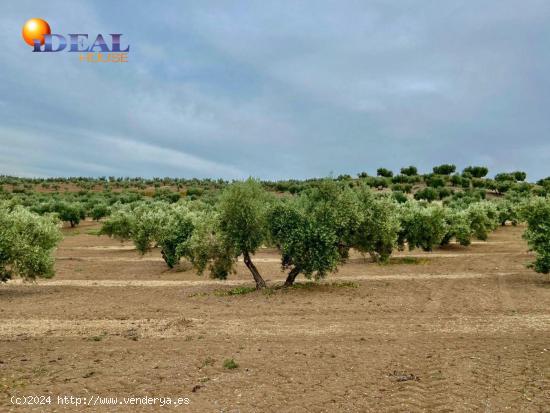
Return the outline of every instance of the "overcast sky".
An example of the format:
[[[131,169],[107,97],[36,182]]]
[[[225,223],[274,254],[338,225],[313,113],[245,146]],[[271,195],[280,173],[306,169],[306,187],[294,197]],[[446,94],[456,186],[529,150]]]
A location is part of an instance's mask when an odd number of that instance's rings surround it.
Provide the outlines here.
[[[156,176],[241,178],[251,176],[267,179],[299,178],[366,171],[373,174],[380,165],[394,169],[411,164],[426,172],[436,163],[455,163],[460,169],[471,164],[485,164],[493,172],[523,169],[532,181],[550,174],[550,0],[421,1],[187,1],[17,1],[3,2],[0,29],[0,174],[31,176]],[[33,53],[20,34],[24,22],[33,16],[48,20],[53,33],[90,33],[123,33],[123,44],[131,43],[128,64],[97,64],[80,62],[76,53]]]

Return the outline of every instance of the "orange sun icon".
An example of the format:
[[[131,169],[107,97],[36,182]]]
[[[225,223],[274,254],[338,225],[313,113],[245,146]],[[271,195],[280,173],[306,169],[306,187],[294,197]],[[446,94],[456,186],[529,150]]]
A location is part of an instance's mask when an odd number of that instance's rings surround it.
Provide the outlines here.
[[[26,43],[30,45],[30,46],[34,46],[34,40],[36,39],[40,41],[40,44],[44,44],[44,35],[51,34],[51,30],[49,24],[45,20],[38,18],[32,18],[25,22],[22,32],[22,35]]]

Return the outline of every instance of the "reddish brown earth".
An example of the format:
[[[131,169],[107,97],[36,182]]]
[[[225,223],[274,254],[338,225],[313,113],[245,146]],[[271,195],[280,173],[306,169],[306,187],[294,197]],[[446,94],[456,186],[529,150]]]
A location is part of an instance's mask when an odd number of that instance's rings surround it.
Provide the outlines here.
[[[429,253],[398,253],[389,265],[372,264],[358,255],[321,285],[224,297],[218,292],[253,283],[242,263],[237,274],[225,282],[196,276],[186,264],[168,272],[157,250],[141,258],[130,245],[86,233],[98,225],[86,221],[78,228],[65,230],[66,236],[57,253],[57,277],[29,285],[13,283],[0,287],[0,411],[167,411],[165,406],[57,406],[57,395],[85,397],[189,397],[190,404],[168,410],[200,412],[334,412],[338,411],[365,412],[550,412],[550,281],[524,267],[531,257],[521,236],[523,228],[507,227],[497,230],[486,243],[477,243],[467,248],[454,245]],[[265,250],[255,256],[257,265],[272,286],[284,280],[275,251]],[[53,395],[52,406],[16,407],[10,401],[12,395]],[[234,370],[223,368],[223,361],[232,358],[239,366]]]

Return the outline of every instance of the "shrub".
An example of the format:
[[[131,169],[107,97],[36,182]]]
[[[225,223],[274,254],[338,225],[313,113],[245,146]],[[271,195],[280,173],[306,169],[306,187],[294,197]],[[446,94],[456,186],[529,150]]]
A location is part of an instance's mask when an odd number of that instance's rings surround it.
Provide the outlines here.
[[[495,180],[498,181],[510,181],[514,182],[515,181],[520,182],[525,180],[527,176],[525,172],[521,171],[513,171],[515,172],[507,173],[500,173],[496,175],[495,176]]]
[[[489,232],[493,231],[498,226],[498,212],[496,206],[492,203],[486,201],[483,201],[470,204],[466,210],[467,215],[470,222],[470,227],[472,228],[473,234],[478,240],[486,240]]]
[[[399,184],[408,183],[412,180],[411,177],[407,176],[408,175],[398,174],[400,175],[396,175],[391,178],[391,182],[394,184]]]
[[[441,242],[441,245],[447,245],[454,237],[459,244],[465,246],[470,245],[473,234],[473,231],[470,224],[470,220],[467,212],[463,210],[459,210],[450,208],[446,208],[445,213],[445,220],[447,224],[447,231]]]
[[[463,173],[466,173],[475,178],[481,178],[485,177],[488,173],[489,171],[487,167],[483,166],[467,166],[463,171]]]
[[[427,177],[426,182],[429,187],[436,188],[440,188],[445,186],[446,182],[444,178],[436,175],[437,176],[433,176]]]
[[[431,202],[439,198],[439,193],[437,189],[429,187],[427,187],[423,189],[418,191],[414,194],[414,198],[417,200],[425,200],[429,202]]]
[[[403,203],[407,202],[408,198],[402,191],[394,191],[393,190],[392,195],[395,201],[399,203]]]
[[[158,187],[155,191],[153,196],[156,200],[163,201],[171,203],[175,203],[176,202],[180,199],[181,195],[179,192],[174,192],[172,191],[168,188],[164,188],[158,189]]]
[[[151,204],[140,204],[133,209],[129,208],[121,208],[111,215],[104,223],[100,233],[123,240],[131,239],[139,252],[144,254],[156,246],[160,247],[162,256],[168,267],[173,268],[187,251],[179,244],[184,244],[192,234],[194,225],[192,215],[187,206],[180,204],[167,204],[163,202]]]
[[[519,201],[514,202],[508,199],[503,199],[496,203],[498,214],[498,219],[499,223],[503,226],[508,222],[515,226],[520,221]]]
[[[98,221],[102,218],[108,216],[110,212],[110,208],[105,204],[101,203],[94,206],[93,207],[90,212],[91,218],[97,221]]]
[[[407,176],[413,176],[418,174],[417,168],[414,166],[411,166],[407,167],[401,168],[400,173]]]
[[[222,279],[226,279],[231,272],[234,272],[236,257],[235,252],[223,240],[219,226],[220,222],[219,215],[215,210],[206,210],[198,211],[194,216],[194,229],[188,240],[178,246],[178,252],[183,256],[187,257],[200,276],[208,269],[212,278]]]
[[[116,205],[113,213],[103,223],[99,234],[108,236],[117,239],[121,241],[130,240],[132,237],[134,225],[136,218],[129,206]]]
[[[80,220],[85,219],[86,213],[84,207],[79,203],[56,202],[51,208],[51,212],[55,212],[58,216],[61,221],[69,222],[71,227],[74,227],[80,223]]]
[[[418,203],[410,201],[401,205],[399,212],[401,224],[401,228],[398,237],[398,244],[402,249],[406,241],[410,250],[420,248],[425,251],[431,251],[434,246],[440,245],[448,230],[446,221],[444,208],[433,205],[425,206]]]
[[[384,168],[378,168],[377,171],[377,175],[383,177],[387,178],[391,178],[393,176],[393,172],[391,170]]]
[[[54,274],[54,263],[53,250],[61,239],[61,235],[56,223],[56,219],[51,216],[39,216],[20,206],[10,209],[0,206],[0,281],[5,281],[15,275],[25,278],[33,279],[37,277],[51,278]]]
[[[259,182],[251,178],[244,182],[235,182],[227,187],[222,193],[218,204],[219,216],[219,229],[225,243],[237,256],[242,254],[246,266],[252,274],[258,289],[265,288],[266,284],[253,262],[251,256],[262,244],[265,240],[267,235],[266,216],[268,202],[266,193]]]
[[[238,368],[238,364],[231,358],[232,359],[228,359],[224,360],[223,367],[226,369],[234,369]]]
[[[451,176],[450,181],[453,186],[461,186],[462,184],[463,179],[460,175],[456,174],[455,174]]]
[[[364,188],[358,194],[360,212],[361,214],[360,223],[354,235],[353,245],[355,249],[363,253],[369,253],[374,262],[387,262],[393,250],[397,245],[397,240],[400,227],[400,222],[397,204],[389,197],[385,197],[376,198],[368,189]]]
[[[536,255],[535,261],[528,265],[537,272],[548,274],[550,271],[550,198],[535,198],[522,209],[522,213],[527,222],[527,228],[523,236],[527,240],[530,250],[534,251]]]
[[[380,189],[389,187],[388,186],[388,181],[383,177],[369,177],[371,178],[367,180],[367,184],[372,187]]]
[[[437,166],[433,167],[433,173],[439,175],[450,175],[456,171],[456,166],[452,164],[444,164]]]
[[[284,286],[289,286],[293,284],[296,277],[301,273],[310,278],[320,279],[333,270],[347,258],[354,236],[359,224],[360,215],[355,194],[348,187],[342,187],[331,181],[324,181],[317,188],[313,188],[303,193],[296,199],[284,201],[274,204],[270,211],[268,220],[272,243],[276,245],[281,252],[283,269],[291,269]]]
[[[444,187],[440,188],[439,187],[438,194],[439,199],[443,200],[443,199],[448,197],[452,195],[453,193],[453,192],[450,188]]]
[[[399,191],[407,193],[411,193],[413,186],[410,184],[393,184],[390,188],[394,191]]]
[[[473,188],[485,188],[487,184],[485,180],[483,179],[478,178],[474,178],[471,180]]]

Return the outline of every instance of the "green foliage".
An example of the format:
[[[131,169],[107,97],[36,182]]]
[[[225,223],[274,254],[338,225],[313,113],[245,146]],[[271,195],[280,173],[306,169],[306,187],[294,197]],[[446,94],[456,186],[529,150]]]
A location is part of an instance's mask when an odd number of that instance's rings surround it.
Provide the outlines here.
[[[423,189],[418,191],[414,194],[414,198],[417,200],[425,200],[429,202],[439,199],[439,192],[436,188],[427,187]]]
[[[400,206],[400,210],[401,228],[398,237],[398,244],[402,249],[406,241],[410,250],[420,248],[425,251],[431,251],[435,246],[440,245],[448,231],[444,208],[436,205],[422,205],[418,203],[410,201]]]
[[[224,360],[223,365],[224,368],[227,369],[235,369],[239,367],[233,358]]]
[[[441,176],[435,175],[433,175],[426,178],[426,182],[429,187],[435,188],[439,188],[443,187],[447,184],[446,183],[445,179]]]
[[[358,226],[360,214],[354,193],[347,187],[342,187],[331,181],[325,181],[317,187],[305,192],[298,198],[279,202],[273,205],[269,213],[268,223],[272,242],[280,249],[282,257],[282,268],[291,270],[288,283],[292,284],[293,280],[299,273],[303,273],[307,278],[322,278],[329,272],[333,271],[347,258],[354,234]]]
[[[5,281],[14,275],[31,279],[38,277],[51,278],[54,274],[54,263],[53,250],[61,239],[61,235],[55,218],[51,216],[42,217],[20,206],[10,209],[0,205],[0,281]]]
[[[471,181],[473,188],[484,188],[487,186],[487,182],[483,179],[477,178],[473,178]]]
[[[416,167],[414,166],[408,166],[410,167],[405,167],[401,168],[400,173],[407,176],[413,176],[418,174],[418,171]]]
[[[99,221],[100,219],[105,217],[109,215],[110,211],[110,210],[109,206],[103,203],[99,203],[92,208],[90,212],[90,215],[94,220]]]
[[[122,240],[131,239],[139,252],[144,254],[156,246],[160,247],[162,256],[167,265],[171,268],[175,266],[186,251],[180,244],[185,243],[190,237],[194,228],[192,214],[188,207],[182,204],[167,204],[163,202],[151,204],[143,203],[134,207],[122,207],[118,209],[104,222],[100,233]]]
[[[550,271],[550,198],[534,198],[524,205],[521,212],[527,223],[527,228],[523,236],[527,240],[530,250],[534,251],[536,255],[535,261],[529,265],[537,272],[548,274]]]
[[[520,205],[521,205],[519,201],[513,201],[509,199],[502,199],[497,202],[496,205],[498,213],[498,220],[500,224],[504,226],[508,222],[515,226],[520,220]]]
[[[452,185],[456,187],[461,186],[462,186],[463,177],[458,174],[455,174],[450,177],[450,181]]]
[[[487,167],[483,166],[467,166],[463,171],[463,173],[468,174],[472,177],[477,178],[481,178],[485,177],[488,173],[489,171]]]
[[[258,182],[252,179],[246,181],[233,183],[221,194],[218,206],[220,224],[220,229],[224,237],[226,242],[234,248],[237,254],[254,253],[263,243],[267,234],[266,229],[266,211],[268,203],[266,193]]]
[[[58,216],[61,221],[69,222],[71,227],[74,227],[80,223],[80,220],[85,219],[86,215],[86,212],[82,204],[78,203],[56,202],[50,208],[50,212],[55,212]]]
[[[443,187],[438,189],[438,198],[442,200],[452,195],[454,191],[447,187]]]
[[[214,292],[214,295],[219,296],[227,296],[244,295],[257,291],[257,289],[253,287],[249,287],[243,286],[241,287],[237,287],[227,290],[218,290]]]
[[[407,202],[408,198],[402,191],[394,191],[393,190],[392,195],[395,201],[399,203],[403,203]]]
[[[489,232],[493,231],[498,225],[498,211],[496,206],[492,203],[485,201],[472,203],[465,210],[467,214],[473,234],[478,240],[486,240],[488,236]]]
[[[171,203],[177,202],[180,198],[181,196],[179,192],[174,192],[167,188],[159,188],[161,189],[156,189],[154,195],[153,194],[154,199]]]
[[[124,206],[118,205],[108,219],[103,222],[100,235],[105,235],[123,241],[132,239],[134,225],[136,218],[130,206]]]
[[[495,175],[495,180],[498,181],[509,181],[518,182],[523,181],[525,180],[527,176],[525,172],[521,171],[513,171],[515,172],[505,173],[499,173]]]
[[[375,262],[387,262],[394,248],[397,248],[397,240],[400,227],[400,221],[398,213],[398,206],[391,198],[386,196],[377,198],[366,188],[362,188],[358,195],[359,206],[361,215],[359,225],[354,235],[353,244],[354,248],[363,253],[369,253]]]
[[[314,275],[316,279],[324,277],[327,273],[334,270],[342,261],[338,246],[338,238],[333,228],[317,221],[316,216],[309,215],[298,200],[282,201],[272,207],[269,213],[269,226],[272,242],[281,252],[282,269],[291,269],[294,278],[301,272],[309,279]]]
[[[393,172],[391,170],[384,168],[378,168],[377,171],[377,175],[383,177],[390,178],[393,176]]]
[[[250,178],[245,182],[234,182],[223,191],[218,202],[219,220],[219,229],[223,240],[223,244],[227,246],[227,250],[234,252],[235,256],[243,254],[245,264],[252,274],[258,288],[265,288],[265,283],[251,259],[250,254],[254,254],[267,238],[267,232],[266,215],[270,200],[267,194],[259,182]]]
[[[471,239],[474,234],[470,222],[470,217],[466,211],[457,209],[447,208],[445,211],[445,219],[447,226],[447,231],[441,242],[442,245],[446,245],[454,238],[460,245],[467,246],[471,244]]]
[[[200,276],[208,269],[212,278],[222,279],[226,279],[231,272],[234,272],[234,267],[237,255],[233,248],[232,248],[225,243],[219,226],[220,222],[218,212],[208,209],[197,212],[194,216],[194,229],[188,240],[178,246],[180,255],[187,257]]]
[[[433,168],[433,173],[439,175],[450,175],[456,171],[456,166],[452,164],[441,164],[443,165],[435,166]]]

